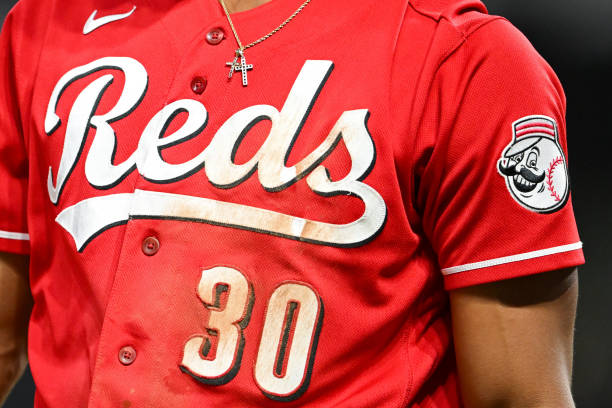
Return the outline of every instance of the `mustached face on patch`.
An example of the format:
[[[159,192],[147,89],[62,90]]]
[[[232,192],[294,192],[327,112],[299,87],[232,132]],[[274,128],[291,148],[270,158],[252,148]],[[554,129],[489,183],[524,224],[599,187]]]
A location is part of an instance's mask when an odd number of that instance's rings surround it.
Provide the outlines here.
[[[545,170],[539,167],[539,160],[540,152],[537,147],[533,147],[527,152],[521,152],[509,158],[507,166],[500,162],[499,167],[499,171],[504,175],[512,178],[512,183],[517,190],[522,193],[530,193],[540,186],[540,192],[544,187],[543,182],[545,179]]]
[[[497,172],[505,178],[506,185],[512,197],[517,202],[525,208],[540,213],[550,213],[562,208],[566,201],[569,193],[569,185],[565,157],[563,152],[558,143],[557,126],[553,119],[541,116],[532,116],[521,119],[513,124],[514,136],[512,140],[506,147],[497,163]]]

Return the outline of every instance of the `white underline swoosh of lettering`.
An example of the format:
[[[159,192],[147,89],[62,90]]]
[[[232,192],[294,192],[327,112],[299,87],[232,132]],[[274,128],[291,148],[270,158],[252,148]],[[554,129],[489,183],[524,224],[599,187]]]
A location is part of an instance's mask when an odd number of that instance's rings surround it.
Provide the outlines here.
[[[100,27],[111,22],[117,21],[128,17],[136,10],[136,6],[134,5],[133,9],[127,13],[119,14],[115,14],[102,17],[95,19],[97,13],[97,9],[92,13],[86,22],[83,29],[83,34],[86,35],[90,33]]]
[[[335,224],[311,220],[255,207],[205,198],[153,191],[135,190],[134,193],[115,194],[87,199],[64,209],[55,220],[73,237],[78,251],[82,251],[89,241],[105,230],[113,226],[125,223],[130,219],[163,219],[205,223],[247,230],[301,241],[330,246],[351,247],[365,244],[380,231],[386,221],[386,211],[380,214],[366,211],[359,219],[345,224]]]
[[[73,206],[67,208],[60,212],[56,218],[56,222],[58,223],[71,234],[79,251],[94,237],[98,234],[111,226],[122,224],[127,222],[129,218],[129,212],[133,194],[129,193],[124,193],[92,198],[81,201]]]

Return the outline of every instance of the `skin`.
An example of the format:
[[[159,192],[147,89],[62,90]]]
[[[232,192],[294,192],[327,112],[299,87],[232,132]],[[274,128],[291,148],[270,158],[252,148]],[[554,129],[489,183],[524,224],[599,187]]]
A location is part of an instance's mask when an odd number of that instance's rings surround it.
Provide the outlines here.
[[[573,351],[573,334],[578,288],[577,271],[573,269],[556,271],[456,290],[449,294],[451,307],[454,341],[462,395],[467,408],[574,408],[570,389]],[[27,326],[32,304],[28,284],[28,257],[0,253],[0,406],[23,371],[27,361]],[[225,0],[229,13],[250,10],[271,0]]]
[[[29,257],[4,253],[0,253],[0,406],[3,403],[12,387],[23,373],[27,363],[27,326],[32,307],[32,301],[29,290],[28,275]]]
[[[224,0],[225,5],[230,13],[234,13],[249,10],[271,1],[272,0]]]
[[[556,408],[574,407],[571,392],[571,381],[573,346],[573,335],[578,289],[577,271],[573,270],[562,270],[455,290],[450,293],[452,322],[459,378],[462,394],[466,407],[473,408],[489,407]]]

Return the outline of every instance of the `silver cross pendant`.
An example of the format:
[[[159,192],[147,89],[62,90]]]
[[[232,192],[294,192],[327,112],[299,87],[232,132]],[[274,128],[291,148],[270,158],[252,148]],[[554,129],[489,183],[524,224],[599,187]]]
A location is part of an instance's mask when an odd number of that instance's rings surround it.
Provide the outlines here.
[[[232,78],[233,74],[237,71],[241,71],[242,75],[242,82],[243,86],[248,86],[247,71],[253,69],[253,64],[247,64],[245,57],[242,49],[237,49],[235,57],[232,62],[227,62],[225,66],[230,66],[230,70],[228,78]]]

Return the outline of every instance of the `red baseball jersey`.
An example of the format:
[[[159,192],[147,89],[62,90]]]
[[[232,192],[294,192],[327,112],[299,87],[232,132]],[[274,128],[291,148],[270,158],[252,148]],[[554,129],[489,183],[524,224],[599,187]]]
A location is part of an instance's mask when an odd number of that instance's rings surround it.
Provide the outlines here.
[[[232,65],[237,45],[221,6],[214,0],[107,0],[71,2],[22,0],[6,19],[1,36],[0,131],[0,250],[31,255],[30,283],[34,301],[29,332],[29,362],[37,386],[36,407],[336,407],[460,407],[450,326],[447,290],[577,265],[584,262],[569,193],[563,91],[552,70],[520,33],[503,18],[488,15],[483,5],[476,0],[312,1],[285,28],[245,52],[245,66]],[[273,0],[260,7],[231,15],[245,45],[271,31],[296,10],[303,0]]]

